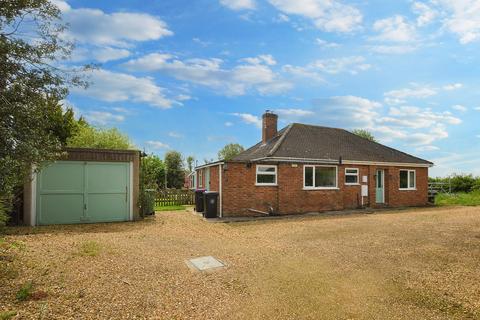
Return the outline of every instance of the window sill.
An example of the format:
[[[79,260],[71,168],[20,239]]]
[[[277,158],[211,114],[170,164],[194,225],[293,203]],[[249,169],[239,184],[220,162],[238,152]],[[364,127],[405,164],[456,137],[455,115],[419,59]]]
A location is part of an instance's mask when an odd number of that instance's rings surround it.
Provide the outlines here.
[[[317,188],[309,187],[304,187],[303,190],[308,191],[313,191],[330,190],[339,190],[339,188],[335,187],[315,187]]]
[[[399,188],[400,191],[417,191],[417,189],[415,188]]]
[[[360,183],[345,183],[345,186],[360,186]]]
[[[260,184],[256,183],[255,186],[264,187],[273,187],[271,186],[275,187],[279,185],[277,184]]]

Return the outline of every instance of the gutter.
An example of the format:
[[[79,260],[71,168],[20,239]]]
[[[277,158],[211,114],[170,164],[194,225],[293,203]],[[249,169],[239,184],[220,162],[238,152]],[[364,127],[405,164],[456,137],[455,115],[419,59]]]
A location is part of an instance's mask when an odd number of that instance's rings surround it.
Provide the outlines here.
[[[325,159],[299,158],[287,157],[262,157],[260,158],[252,159],[251,162],[266,162],[270,161],[283,162],[298,162],[309,163],[332,164],[338,164],[363,165],[391,166],[406,167],[432,167],[435,165],[431,163],[408,163],[386,162],[364,161],[351,160]]]
[[[221,161],[218,161],[210,163],[195,167],[195,171],[196,170],[204,168],[211,167],[218,165],[223,165],[225,163],[222,159]]]

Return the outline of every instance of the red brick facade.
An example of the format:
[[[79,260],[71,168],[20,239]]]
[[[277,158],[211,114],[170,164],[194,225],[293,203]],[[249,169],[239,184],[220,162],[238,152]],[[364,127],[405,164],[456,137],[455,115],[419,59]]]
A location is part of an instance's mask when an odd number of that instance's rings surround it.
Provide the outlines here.
[[[256,165],[252,164],[228,162],[222,169],[222,191],[219,185],[219,165],[210,166],[210,191],[220,191],[222,199],[222,216],[242,216],[259,215],[248,209],[252,209],[267,212],[271,210],[278,214],[289,214],[358,208],[362,205],[361,185],[368,185],[368,197],[363,197],[363,205],[371,207],[384,207],[421,206],[427,204],[428,184],[428,167],[408,167],[353,165],[338,165],[338,189],[332,190],[304,190],[304,163],[277,163],[277,186],[256,186]],[[400,170],[416,170],[416,190],[400,190]],[[384,196],[385,204],[377,205],[375,192],[377,168],[385,171],[384,183],[385,187]],[[345,168],[359,168],[359,185],[345,185]],[[206,180],[207,168],[202,168],[196,172],[203,171],[203,179]],[[363,183],[362,176],[367,176],[367,183]]]

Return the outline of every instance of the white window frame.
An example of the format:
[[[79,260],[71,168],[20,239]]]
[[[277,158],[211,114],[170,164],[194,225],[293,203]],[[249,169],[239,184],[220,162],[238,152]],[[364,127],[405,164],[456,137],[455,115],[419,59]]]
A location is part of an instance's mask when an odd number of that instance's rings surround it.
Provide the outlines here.
[[[256,165],[255,185],[258,186],[277,186],[278,184],[278,166],[276,165]],[[264,175],[271,175],[275,176],[275,183],[258,183],[258,176],[259,174]],[[275,172],[259,172],[259,168],[275,168]]]
[[[338,166],[328,165],[304,165],[303,170],[303,189],[306,190],[339,190],[338,185]],[[335,187],[315,187],[315,169],[316,167],[320,167],[335,168],[336,176],[335,183]],[[313,168],[313,186],[306,186],[305,183],[305,169],[307,168]]]
[[[344,181],[345,185],[358,185],[360,184],[359,169],[357,168],[345,168],[345,179]],[[357,178],[357,182],[355,183],[350,183],[346,182],[346,177],[348,176],[356,176]],[[356,174],[351,173],[347,173],[347,170],[355,170],[356,172]]]
[[[197,180],[198,184],[198,188],[202,188],[203,186],[203,169],[200,169],[198,172],[198,180],[197,178],[198,182]]]
[[[399,171],[399,190],[417,190],[416,187],[416,170],[412,170],[402,169],[400,170]],[[401,171],[402,172],[407,172],[407,188],[401,188],[400,183],[401,183],[400,178]],[[412,187],[410,187],[410,173],[413,172],[414,174],[414,186]]]

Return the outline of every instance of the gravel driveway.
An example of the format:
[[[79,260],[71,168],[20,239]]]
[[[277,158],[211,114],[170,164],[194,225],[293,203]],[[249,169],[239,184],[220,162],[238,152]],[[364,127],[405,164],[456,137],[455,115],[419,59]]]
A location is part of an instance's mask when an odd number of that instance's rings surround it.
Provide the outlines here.
[[[205,222],[188,212],[163,212],[143,221],[128,223],[11,229],[0,245],[0,312],[13,311],[17,313],[16,319],[282,319],[453,319],[480,319],[480,208],[460,208],[422,209],[364,215],[353,215],[337,217],[309,217],[284,220],[226,224]],[[185,259],[209,255],[216,257],[228,264],[226,269],[210,273],[194,272],[186,266]],[[19,301],[16,296],[19,289],[31,281],[32,288],[25,301]]]

